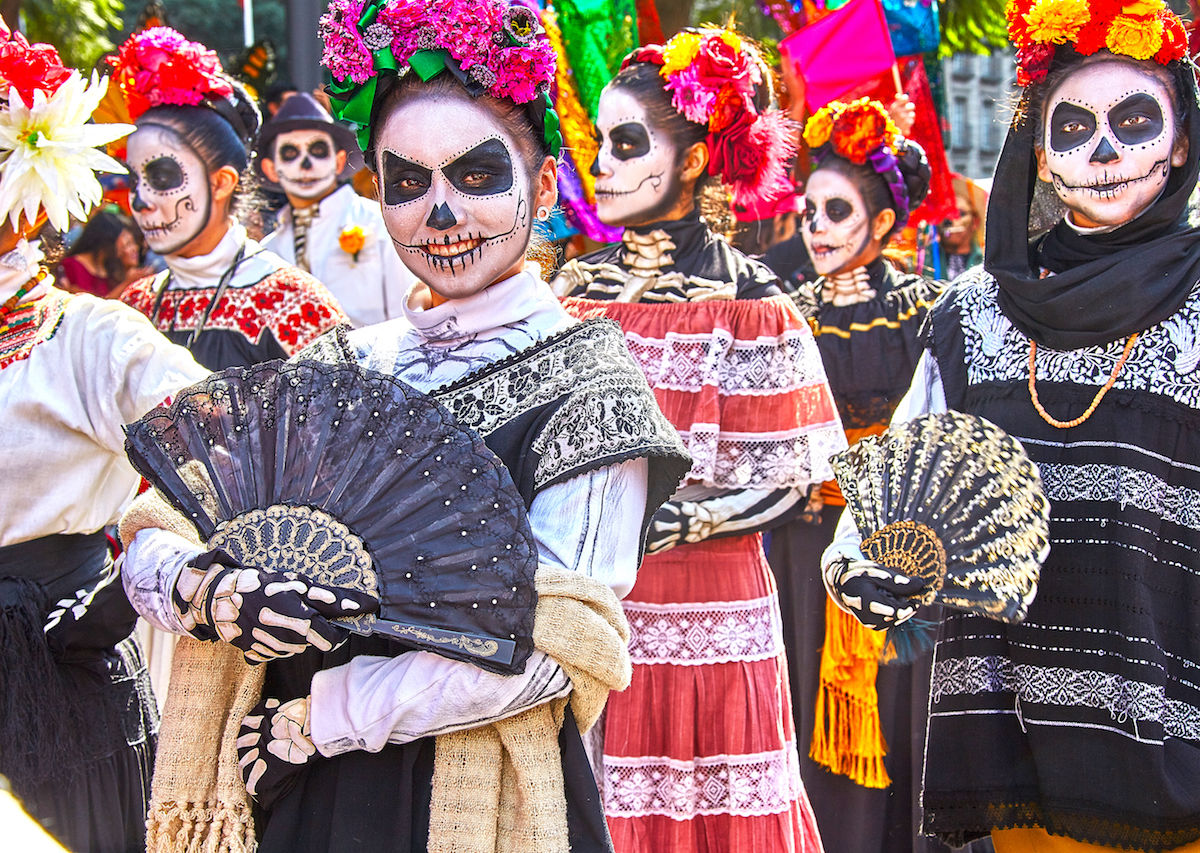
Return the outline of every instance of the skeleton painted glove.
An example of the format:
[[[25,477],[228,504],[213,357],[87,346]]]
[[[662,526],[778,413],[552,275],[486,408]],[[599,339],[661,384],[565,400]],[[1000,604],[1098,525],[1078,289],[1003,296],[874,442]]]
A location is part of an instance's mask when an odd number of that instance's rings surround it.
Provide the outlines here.
[[[317,753],[311,738],[309,718],[310,701],[307,696],[281,703],[273,698],[261,702],[244,718],[236,744],[240,770],[248,792],[264,809],[270,809],[276,800],[290,789],[298,772]]]
[[[329,621],[339,617],[360,615],[378,609],[378,603],[372,596],[347,589],[325,586],[289,573],[279,573],[239,567],[235,561],[219,549],[201,555],[189,562],[176,582],[171,598],[191,636],[206,640],[220,639],[240,649],[248,662],[254,664],[301,653],[311,647],[329,652],[348,638],[348,630]]]
[[[841,557],[827,568],[827,588],[863,625],[881,630],[893,627],[910,619],[921,605],[918,598],[925,588],[924,582],[893,571],[875,562]]]

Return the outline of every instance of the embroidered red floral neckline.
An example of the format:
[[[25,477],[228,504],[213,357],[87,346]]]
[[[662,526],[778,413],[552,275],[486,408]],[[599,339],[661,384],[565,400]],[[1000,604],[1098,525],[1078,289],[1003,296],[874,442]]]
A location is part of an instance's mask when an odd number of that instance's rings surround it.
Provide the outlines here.
[[[0,370],[28,357],[36,346],[52,338],[60,325],[68,294],[52,288],[49,293],[0,314]]]

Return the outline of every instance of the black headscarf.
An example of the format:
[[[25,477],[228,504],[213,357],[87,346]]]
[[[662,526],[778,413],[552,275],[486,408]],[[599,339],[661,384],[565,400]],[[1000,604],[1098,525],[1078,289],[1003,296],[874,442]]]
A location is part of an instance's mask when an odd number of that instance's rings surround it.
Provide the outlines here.
[[[1142,215],[1109,233],[1084,236],[1062,221],[1038,243],[1028,242],[1028,225],[1037,174],[1034,141],[1038,129],[1028,117],[1013,122],[997,165],[986,221],[985,268],[999,284],[999,307],[1018,329],[1038,343],[1061,351],[1106,344],[1153,326],[1178,311],[1200,278],[1200,229],[1187,227],[1187,204],[1200,172],[1200,101],[1191,67],[1173,62],[1174,81],[1184,106],[1189,145],[1186,165],[1171,170],[1164,192]],[[1043,266],[1056,274],[1043,279],[1038,276]]]

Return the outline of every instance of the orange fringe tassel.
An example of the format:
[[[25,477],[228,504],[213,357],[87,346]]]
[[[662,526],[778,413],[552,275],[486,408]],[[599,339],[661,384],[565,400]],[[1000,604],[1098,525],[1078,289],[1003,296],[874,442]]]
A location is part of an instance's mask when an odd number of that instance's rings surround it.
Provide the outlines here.
[[[809,754],[811,759],[835,773],[847,776],[856,783],[871,788],[886,788],[891,782],[884,764],[887,747],[882,731],[875,682],[880,660],[884,655],[885,633],[868,629],[828,599],[826,603],[825,634],[816,704],[816,720]]]

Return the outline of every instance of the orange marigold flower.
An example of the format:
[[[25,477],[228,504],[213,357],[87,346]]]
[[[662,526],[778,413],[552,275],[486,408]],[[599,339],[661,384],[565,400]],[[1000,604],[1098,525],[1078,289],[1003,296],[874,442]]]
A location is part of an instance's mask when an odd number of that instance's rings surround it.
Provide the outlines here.
[[[1130,0],[1122,4],[1122,14],[1130,16],[1156,16],[1161,14],[1166,6],[1163,0]]]
[[[1119,15],[1113,21],[1109,28],[1105,45],[1114,53],[1125,55],[1140,60],[1148,59],[1156,55],[1163,45],[1164,26],[1161,18],[1155,17],[1148,20]]]
[[[341,231],[338,237],[338,242],[340,249],[351,255],[356,262],[358,254],[365,247],[366,234],[364,230],[361,226],[356,225],[345,228]]]
[[[1027,36],[1033,41],[1045,44],[1063,44],[1073,41],[1082,27],[1091,19],[1087,0],[1039,0],[1026,16]]]

